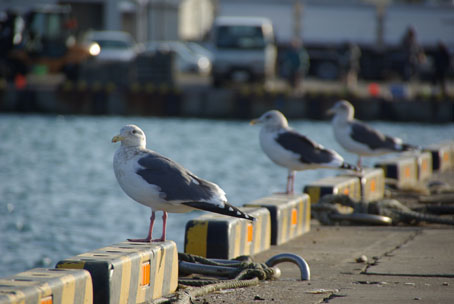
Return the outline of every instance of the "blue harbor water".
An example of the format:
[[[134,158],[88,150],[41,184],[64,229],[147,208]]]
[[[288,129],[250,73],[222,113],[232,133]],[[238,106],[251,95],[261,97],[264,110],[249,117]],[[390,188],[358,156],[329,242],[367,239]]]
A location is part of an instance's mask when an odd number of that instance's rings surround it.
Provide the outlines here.
[[[235,121],[163,118],[56,116],[22,115],[0,115],[0,277],[16,273],[35,267],[52,267],[61,259],[123,241],[127,238],[146,237],[150,213],[149,208],[134,202],[124,194],[116,182],[112,168],[112,157],[119,144],[112,144],[111,139],[123,125],[130,123],[138,124],[147,134],[148,147],[170,157],[201,177],[217,183],[225,190],[230,201],[239,206],[250,201],[285,189],[287,171],[271,163],[260,150],[258,139],[259,127],[249,125],[247,121]],[[396,135],[408,142],[422,146],[454,138],[454,125],[400,124],[380,122],[370,123],[384,132]],[[289,123],[296,129],[327,147],[335,149],[349,162],[356,162],[356,157],[347,153],[335,142],[329,122],[294,120]],[[167,239],[175,240],[180,251],[183,250],[185,223],[202,213],[193,212],[185,214],[169,214]],[[313,170],[297,173],[295,186],[298,191],[306,184],[323,177],[337,174],[337,170]],[[155,237],[161,234],[161,220],[159,215]],[[373,165],[377,158],[364,160],[365,165]]]

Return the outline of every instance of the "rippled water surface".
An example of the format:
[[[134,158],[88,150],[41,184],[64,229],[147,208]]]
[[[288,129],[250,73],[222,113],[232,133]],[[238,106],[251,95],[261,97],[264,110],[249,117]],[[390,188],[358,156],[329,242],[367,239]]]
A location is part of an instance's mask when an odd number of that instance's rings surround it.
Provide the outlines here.
[[[251,126],[245,121],[116,117],[46,116],[0,115],[0,277],[35,267],[52,267],[61,259],[116,243],[131,237],[145,237],[150,213],[148,208],[134,202],[124,194],[116,182],[112,168],[112,157],[118,145],[111,143],[111,139],[123,125],[130,123],[138,124],[147,134],[148,147],[172,158],[201,177],[215,182],[225,190],[230,201],[237,206],[247,202],[285,189],[287,171],[271,163],[260,150],[258,140],[259,127]],[[383,131],[398,136],[411,143],[424,145],[454,138],[454,125],[398,124],[379,122],[370,123]],[[334,140],[329,122],[298,120],[290,122],[291,126],[327,147],[335,149],[348,161],[355,162],[357,158],[343,151]],[[185,222],[199,215],[200,211],[184,214],[169,214],[167,238],[177,241],[179,251],[183,250]],[[337,174],[336,170],[315,170],[297,173],[295,188],[300,190],[305,184],[322,177]],[[156,230],[156,236],[160,235],[161,223],[159,219]],[[372,165],[377,159],[365,159],[365,164]]]

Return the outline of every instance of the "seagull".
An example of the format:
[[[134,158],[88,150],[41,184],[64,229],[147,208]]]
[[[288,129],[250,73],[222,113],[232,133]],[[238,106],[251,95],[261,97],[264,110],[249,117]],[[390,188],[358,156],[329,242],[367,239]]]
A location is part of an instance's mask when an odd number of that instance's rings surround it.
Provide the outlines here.
[[[373,156],[380,155],[392,152],[400,152],[418,149],[417,147],[405,143],[399,138],[385,135],[362,122],[354,119],[354,108],[351,103],[345,100],[339,100],[332,108],[328,110],[328,114],[334,115],[332,121],[332,125],[335,137],[338,142],[345,150],[358,155],[357,167],[361,167],[361,160],[362,156]]]
[[[148,236],[143,239],[127,239],[132,242],[160,242],[166,240],[166,230],[167,212],[180,213],[187,212],[198,209],[245,219],[250,220],[256,219],[228,203],[224,191],[216,184],[205,180],[198,177],[177,163],[162,155],[146,148],[146,135],[137,125],[126,125],[120,130],[120,134],[113,137],[112,142],[122,142],[120,146],[115,153],[113,161],[113,167],[116,178],[120,186],[129,197],[142,204],[152,209]],[[158,239],[152,240],[152,234],[156,211],[163,211],[162,219],[163,223],[162,236]]]
[[[294,191],[294,185],[295,171],[322,168],[335,168],[353,170],[357,171],[356,167],[345,162],[343,158],[338,153],[333,150],[327,149],[303,135],[290,128],[286,118],[282,113],[276,110],[272,110],[265,113],[259,118],[251,121],[251,125],[259,124],[263,125],[260,132],[260,142],[262,149],[269,158],[276,164],[288,169],[288,173],[286,193],[291,195]]]

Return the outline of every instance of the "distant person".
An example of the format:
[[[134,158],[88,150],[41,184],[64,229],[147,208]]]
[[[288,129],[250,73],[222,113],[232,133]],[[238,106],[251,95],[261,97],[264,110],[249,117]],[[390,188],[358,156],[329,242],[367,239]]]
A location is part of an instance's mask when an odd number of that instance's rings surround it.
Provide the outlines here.
[[[352,89],[356,88],[357,82],[357,78],[360,68],[360,64],[361,50],[357,44],[353,43],[346,43],[343,49],[342,48],[342,53],[340,57],[340,62],[342,70],[342,76],[344,83],[348,89]]]
[[[435,88],[438,84],[440,87],[442,96],[447,96],[446,84],[446,80],[451,64],[451,60],[448,48],[446,46],[442,41],[439,41],[435,52],[433,57],[434,61],[434,67],[433,84]]]
[[[309,66],[309,57],[307,52],[302,45],[300,40],[295,39],[291,43],[289,48],[285,52],[283,58],[283,63],[282,72],[284,77],[288,82],[292,88],[298,88],[305,74],[308,70]]]
[[[416,33],[413,27],[409,27],[404,35],[402,39],[403,63],[403,80],[407,81],[417,74],[418,69],[419,65],[424,59],[424,53],[417,40]]]

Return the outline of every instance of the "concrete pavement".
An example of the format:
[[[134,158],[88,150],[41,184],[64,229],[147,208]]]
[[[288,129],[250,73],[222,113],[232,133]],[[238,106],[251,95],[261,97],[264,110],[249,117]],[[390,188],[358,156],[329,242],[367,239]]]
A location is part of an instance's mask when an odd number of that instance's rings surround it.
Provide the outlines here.
[[[311,232],[281,246],[274,246],[269,250],[254,257],[257,262],[264,262],[275,254],[289,252],[301,255],[311,267],[311,281],[298,281],[299,271],[295,265],[288,263],[279,264],[283,274],[279,281],[262,282],[256,287],[224,291],[199,298],[193,303],[452,303],[454,299],[454,230],[449,227],[434,226],[426,227],[360,227],[335,227],[319,226],[314,222]],[[363,256],[367,257],[367,262],[363,262]]]

